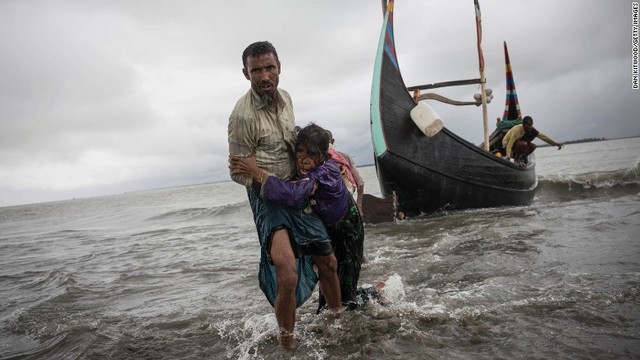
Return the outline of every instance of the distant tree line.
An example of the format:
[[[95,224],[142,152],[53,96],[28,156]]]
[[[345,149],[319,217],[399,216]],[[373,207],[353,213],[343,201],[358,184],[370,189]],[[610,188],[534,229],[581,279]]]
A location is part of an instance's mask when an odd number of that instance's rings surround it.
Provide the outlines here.
[[[603,137],[601,138],[587,138],[575,140],[571,140],[563,142],[562,143],[563,145],[580,143],[584,143],[598,141],[603,141],[607,140],[607,139]],[[551,146],[545,143],[545,144],[540,145],[537,147],[540,147]]]
[[[564,142],[563,144],[584,143],[586,142],[603,141],[607,140],[607,139],[603,137],[601,138],[587,138],[575,140],[572,140]]]

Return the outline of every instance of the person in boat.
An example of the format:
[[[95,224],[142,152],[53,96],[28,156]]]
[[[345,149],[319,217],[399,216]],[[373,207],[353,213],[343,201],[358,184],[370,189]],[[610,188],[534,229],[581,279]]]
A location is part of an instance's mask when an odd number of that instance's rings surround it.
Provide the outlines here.
[[[522,124],[514,126],[506,133],[502,141],[508,159],[513,159],[515,163],[521,166],[526,165],[527,159],[528,156],[535,151],[536,147],[532,142],[536,137],[544,141],[553,146],[557,146],[559,151],[563,146],[563,145],[556,142],[548,136],[537,130],[533,127],[533,119],[529,116],[525,116],[522,121]]]
[[[332,247],[330,238],[322,221],[318,215],[263,199],[260,195],[263,178],[256,181],[250,177],[236,173],[231,168],[230,173],[232,180],[246,187],[261,248],[259,271],[259,283],[261,289],[274,309],[279,329],[279,342],[283,348],[292,348],[296,345],[293,336],[297,308],[311,296],[318,281],[328,301],[330,310],[337,313],[341,312],[340,289],[337,273],[337,263]],[[295,173],[294,141],[296,136],[294,114],[290,95],[284,90],[278,88],[281,65],[275,48],[270,42],[264,41],[250,44],[242,54],[243,67],[242,72],[251,85],[249,91],[238,100],[229,118],[228,137],[230,162],[233,157],[248,156],[254,151],[257,163],[273,178],[290,179]],[[314,264],[317,268],[317,276],[314,270]],[[294,249],[302,252],[294,253]]]
[[[335,142],[331,131],[327,130],[330,138],[329,149],[329,153],[334,161],[336,161],[340,166],[347,189],[353,194],[356,194],[356,204],[361,214],[363,214],[362,202],[363,202],[364,181],[360,175],[352,158],[346,153],[338,151],[334,146]]]
[[[338,264],[338,272],[342,305],[347,309],[352,310],[374,298],[379,298],[378,293],[384,285],[384,281],[378,281],[372,287],[358,288],[358,283],[363,260],[364,226],[359,210],[345,184],[339,163],[335,161],[329,151],[330,145],[330,133],[312,122],[302,129],[298,134],[295,148],[298,180],[289,181],[271,176],[264,170],[258,167],[254,157],[233,159],[230,166],[238,173],[245,174],[262,183],[261,196],[266,200],[316,212],[322,219],[331,238]],[[319,301],[318,313],[327,308],[327,301],[321,289]]]

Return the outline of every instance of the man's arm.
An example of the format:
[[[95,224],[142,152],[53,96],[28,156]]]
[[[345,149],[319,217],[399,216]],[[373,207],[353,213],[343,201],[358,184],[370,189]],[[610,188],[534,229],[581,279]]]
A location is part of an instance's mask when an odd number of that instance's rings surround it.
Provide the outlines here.
[[[504,145],[506,152],[506,157],[511,159],[512,155],[512,149],[513,145],[515,142],[514,132],[510,129],[505,136],[504,141]]]
[[[541,132],[538,132],[538,138],[553,146],[557,146],[559,151],[562,147],[563,147],[563,145],[556,142],[551,138],[545,134]]]
[[[507,158],[512,158],[512,150],[514,143],[523,137],[524,133],[524,128],[520,125],[516,125],[508,131],[504,138],[505,142],[506,140],[505,147]]]
[[[229,121],[228,130],[228,135],[229,153],[230,157],[234,156],[247,157],[251,155],[255,150],[256,145],[251,136],[250,135],[251,130],[246,119],[236,116],[232,114]],[[235,174],[231,168],[230,171],[230,176],[233,181],[242,185],[249,187],[253,185],[253,181],[251,177],[246,175]]]

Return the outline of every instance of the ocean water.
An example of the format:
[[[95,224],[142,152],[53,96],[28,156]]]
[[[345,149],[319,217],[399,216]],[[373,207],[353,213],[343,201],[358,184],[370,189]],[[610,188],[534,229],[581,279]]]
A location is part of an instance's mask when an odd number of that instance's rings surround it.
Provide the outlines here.
[[[295,333],[299,346],[293,351],[279,349],[274,312],[259,289],[257,279],[259,248],[244,188],[230,182],[121,194],[110,196],[0,208],[0,359],[485,359],[640,359],[640,137],[569,145],[560,151],[550,147],[536,149],[539,185],[533,205],[441,213],[393,223],[367,225],[362,284],[385,279],[384,304],[372,303],[337,320],[315,315],[315,296],[299,309]],[[361,167],[366,192],[380,195],[374,167]]]

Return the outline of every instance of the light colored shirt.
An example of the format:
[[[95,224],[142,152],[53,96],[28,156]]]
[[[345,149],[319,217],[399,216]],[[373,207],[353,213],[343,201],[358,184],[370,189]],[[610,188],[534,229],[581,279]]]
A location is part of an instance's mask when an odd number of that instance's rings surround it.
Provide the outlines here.
[[[271,175],[285,179],[291,178],[295,173],[295,167],[294,148],[296,136],[295,127],[295,121],[291,97],[285,90],[278,89],[278,100],[277,113],[272,112],[258,94],[251,90],[238,100],[229,119],[228,132],[229,154],[247,156],[255,149],[257,165]],[[232,180],[244,186],[251,186],[253,181],[250,176],[231,175]]]
[[[510,158],[512,157],[512,151],[513,145],[525,135],[525,131],[523,125],[521,124],[512,127],[505,135],[502,141],[503,146],[506,150],[506,156]],[[539,131],[537,137],[542,140],[553,146],[557,146],[557,143],[548,136]]]

